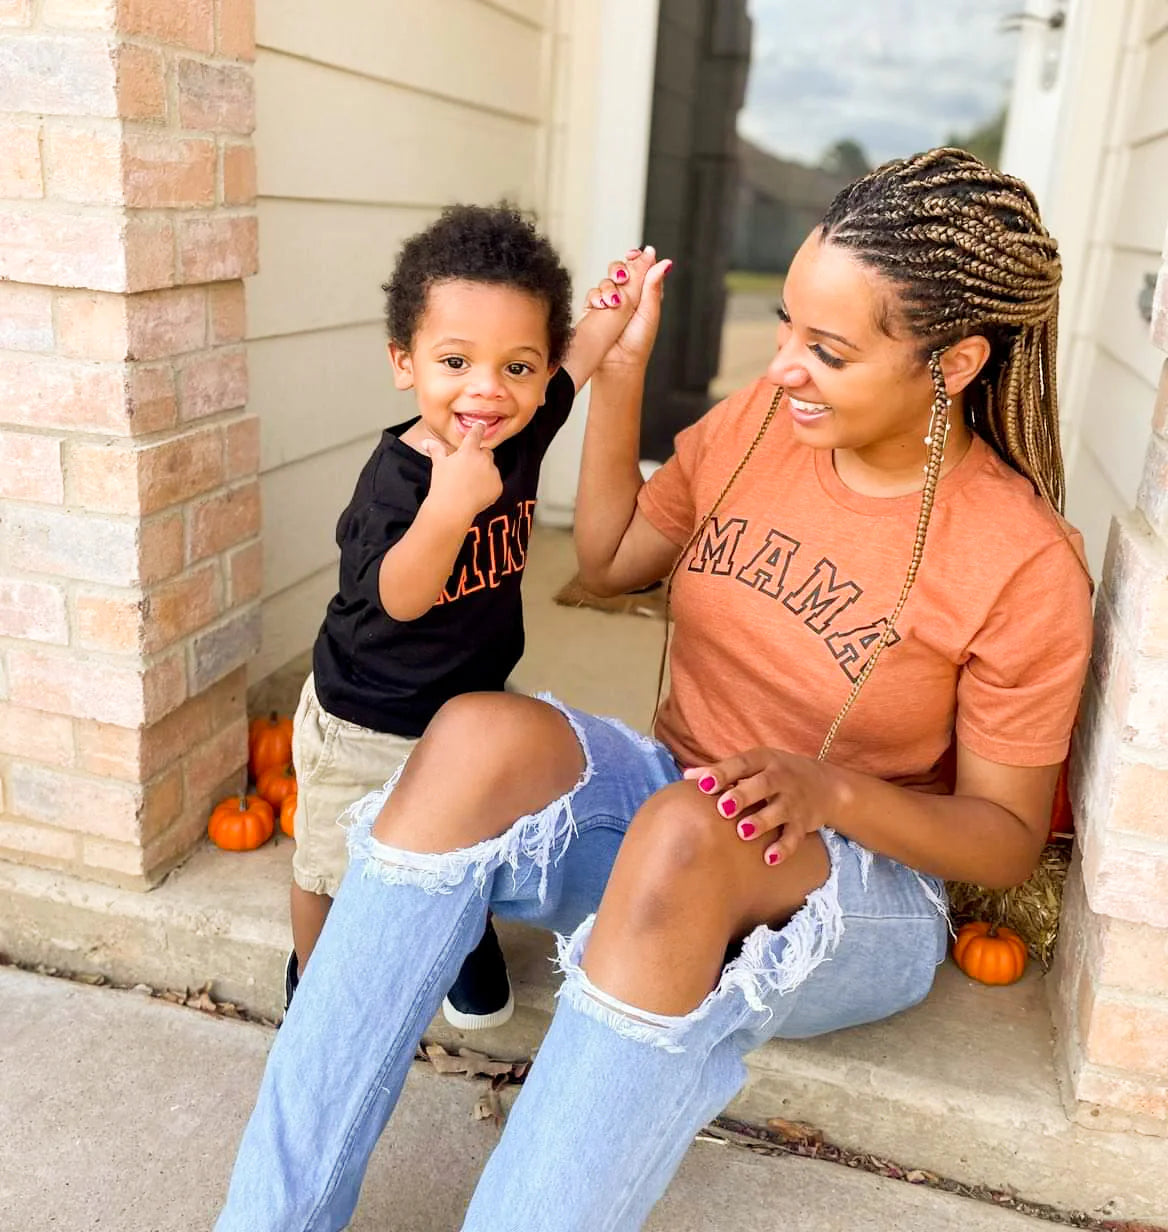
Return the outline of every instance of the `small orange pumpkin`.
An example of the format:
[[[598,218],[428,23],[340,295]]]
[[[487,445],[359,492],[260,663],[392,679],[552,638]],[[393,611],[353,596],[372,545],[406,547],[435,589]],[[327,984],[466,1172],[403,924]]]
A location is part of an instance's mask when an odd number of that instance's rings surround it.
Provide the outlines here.
[[[989,985],[1008,985],[1019,979],[1025,970],[1028,958],[1026,946],[1017,932],[1002,925],[994,926],[986,921],[973,921],[959,928],[953,949],[954,959],[960,969],[971,978]]]
[[[271,767],[261,772],[256,787],[257,794],[269,803],[275,810],[279,810],[285,798],[297,791],[297,783],[294,766],[290,763],[277,767]]]
[[[294,830],[294,818],[297,805],[297,793],[294,787],[291,793],[285,796],[280,806],[279,813],[280,830],[289,837],[295,837]]]
[[[283,766],[292,760],[292,721],[273,712],[267,717],[254,719],[249,725],[248,743],[249,759],[249,768],[253,781],[258,783],[259,778],[266,769]]]
[[[265,800],[255,795],[229,797],[218,804],[212,812],[208,824],[208,834],[212,842],[224,850],[235,851],[246,851],[255,849],[267,842],[274,832],[275,819],[272,808]]]

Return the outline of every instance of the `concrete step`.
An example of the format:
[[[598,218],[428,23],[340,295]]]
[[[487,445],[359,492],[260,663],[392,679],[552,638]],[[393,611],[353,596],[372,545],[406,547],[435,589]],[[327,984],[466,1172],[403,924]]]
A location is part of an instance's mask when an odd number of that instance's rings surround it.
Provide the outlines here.
[[[1068,1121],[1060,1100],[1052,1059],[1052,1036],[1042,979],[1035,971],[1007,990],[977,986],[946,962],[926,1003],[894,1019],[810,1041],[773,1042],[751,1054],[749,1082],[729,1112],[756,1124],[774,1116],[815,1124],[831,1142],[968,1183],[1011,1189],[1024,1198],[1108,1217],[1168,1223],[1168,1139],[1089,1130]],[[60,874],[0,863],[0,950],[16,961],[104,975],[118,984],[195,988],[209,982],[215,999],[235,1002],[262,1016],[278,1018],[282,1003],[282,970],[288,948],[287,903],[291,842],[234,855],[205,846],[152,893],[120,891]],[[507,1058],[529,1057],[537,1047],[554,1009],[550,938],[529,929],[499,924],[519,1007],[512,1023],[496,1031],[464,1034],[436,1021],[429,1038]]]
[[[209,1016],[130,993],[99,989],[0,968],[0,1099],[6,1132],[0,1137],[0,1203],[5,1225],[32,1232],[114,1227],[131,1232],[178,1232],[210,1226],[224,1196],[236,1146],[250,1111],[273,1033],[268,1029]],[[650,1218],[645,1232],[772,1232],[777,1226],[811,1232],[886,1232],[893,1227],[938,1232],[1039,1232],[1050,1225],[995,1206],[817,1161],[757,1156],[731,1146],[700,1141],[691,1148],[676,1178]],[[485,1084],[439,1075],[423,1064],[413,1068],[393,1120],[371,1162],[352,1229],[403,1232],[448,1232],[456,1227],[499,1131],[491,1120],[476,1120],[472,1112]]]

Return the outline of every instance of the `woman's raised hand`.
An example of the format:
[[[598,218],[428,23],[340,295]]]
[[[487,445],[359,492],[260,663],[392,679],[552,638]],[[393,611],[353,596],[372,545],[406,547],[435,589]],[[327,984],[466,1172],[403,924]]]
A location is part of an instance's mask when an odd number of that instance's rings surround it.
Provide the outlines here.
[[[586,293],[585,302],[590,311],[617,307],[630,299],[635,308],[624,329],[601,363],[601,368],[628,366],[644,367],[650,355],[659,324],[664,279],[673,265],[672,259],[657,260],[654,248],[649,246],[643,249],[631,249],[623,260],[610,263],[607,277]]]
[[[695,781],[702,792],[712,797],[718,813],[735,826],[739,837],[748,842],[762,841],[762,857],[768,865],[777,865],[789,858],[808,834],[823,827],[833,827],[843,810],[846,793],[842,776],[829,764],[771,748],[757,748],[713,764],[685,769],[684,779]]]

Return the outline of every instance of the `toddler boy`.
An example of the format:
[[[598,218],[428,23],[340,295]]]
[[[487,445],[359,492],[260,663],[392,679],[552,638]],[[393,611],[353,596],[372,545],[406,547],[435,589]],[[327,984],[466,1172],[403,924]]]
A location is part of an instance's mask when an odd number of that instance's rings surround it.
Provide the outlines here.
[[[348,806],[385,783],[400,766],[442,703],[463,692],[501,690],[524,650],[521,586],[542,458],[581,388],[625,325],[633,305],[618,290],[607,301],[613,311],[587,313],[572,337],[569,277],[550,243],[511,207],[455,206],[404,245],[391,279],[385,286],[390,360],[397,389],[413,389],[419,416],[384,431],[337,526],[339,590],[328,606],[294,721],[293,756],[298,782],[291,914],[294,945],[285,976],[289,1003],[347,866],[346,833],[337,820]],[[501,1025],[514,1010],[505,963],[489,919],[484,937],[465,963],[442,1008],[449,1022],[463,1030]]]

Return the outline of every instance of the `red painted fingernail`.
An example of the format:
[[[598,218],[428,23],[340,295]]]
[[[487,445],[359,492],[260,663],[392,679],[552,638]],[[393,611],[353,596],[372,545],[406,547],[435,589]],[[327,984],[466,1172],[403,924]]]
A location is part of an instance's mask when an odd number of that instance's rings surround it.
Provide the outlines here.
[[[620,305],[621,301],[621,297],[619,293],[614,292],[610,299],[610,304],[615,307]]]
[[[771,851],[766,853],[765,859],[768,864],[772,866],[778,864],[782,858],[779,852]]]
[[[738,826],[738,833],[743,839],[747,839],[753,836],[757,830],[754,824],[746,820]]]
[[[618,269],[615,274],[615,280],[618,282],[622,282],[627,281],[628,275],[624,269]]]
[[[738,811],[738,804],[732,799],[727,799],[720,803],[720,808],[724,816],[731,817]]]
[[[673,267],[673,263],[672,259],[667,261],[664,273],[667,275],[671,271]]]
[[[706,793],[712,792],[716,786],[716,781],[713,776],[708,775],[699,780],[698,785],[700,790]]]

